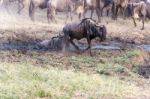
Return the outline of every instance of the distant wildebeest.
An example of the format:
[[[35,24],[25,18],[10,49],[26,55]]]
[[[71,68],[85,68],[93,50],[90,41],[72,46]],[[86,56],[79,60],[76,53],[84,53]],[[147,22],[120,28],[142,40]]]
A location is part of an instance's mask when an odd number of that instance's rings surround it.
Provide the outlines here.
[[[100,18],[101,13],[100,12],[100,2],[99,4],[100,0],[83,0],[83,3],[84,13],[82,14],[85,19],[85,13],[89,10],[91,10],[91,17],[90,18],[94,17],[93,16],[94,9],[95,11],[96,9],[97,18],[98,16],[98,21],[102,20]]]
[[[29,15],[32,20],[34,20],[35,11],[38,6],[39,8],[43,9],[47,8],[47,14],[48,22],[50,22],[50,20],[55,20],[55,17],[56,11],[59,12],[64,12],[64,10],[67,14],[67,20],[69,16],[69,13],[72,18],[71,14],[72,12],[75,8],[76,3],[81,0],[31,0],[29,10]]]
[[[77,16],[78,14],[78,19],[81,19],[81,16],[85,16],[83,15],[84,13],[84,9],[83,5],[79,5],[77,9],[76,10]]]
[[[123,14],[124,19],[125,17],[125,12],[128,6],[129,0],[113,0],[113,5],[112,9],[113,13],[113,18],[116,19],[117,19],[118,14],[119,10],[121,10]]]
[[[141,19],[142,19],[142,23],[143,25],[141,29],[142,31],[144,28],[144,23],[146,19],[146,18],[150,19],[150,3],[144,2],[142,1],[138,3],[134,3],[132,4],[133,8],[133,18],[132,16],[135,27],[136,25],[135,18],[138,17]]]
[[[32,0],[30,1],[29,10],[29,15],[32,21],[34,21],[35,14],[35,10],[39,7],[40,9],[44,9],[47,8],[47,4],[49,0]]]
[[[28,0],[6,0],[5,3],[5,6],[8,11],[8,7],[10,3],[14,2],[18,2],[18,11],[17,11],[20,15],[21,11],[25,8],[25,5],[26,1],[30,1]],[[1,0],[1,2],[3,2],[5,1]]]
[[[25,2],[28,0],[18,0],[18,12],[20,15],[21,11],[25,8]]]
[[[105,9],[106,7],[107,11],[107,16],[109,11],[109,14],[112,6],[112,0],[83,0],[83,5],[84,7],[83,8],[81,7],[80,6],[81,12],[80,14],[79,12],[79,18],[81,18],[81,14],[85,19],[85,13],[89,10],[91,10],[91,17],[90,17],[91,19],[93,17],[93,13],[95,9],[96,10],[97,18],[98,16],[98,21],[102,20],[101,19],[101,17],[103,13],[103,9]],[[84,10],[83,9],[84,8]]]
[[[133,3],[137,3],[141,1],[142,0],[129,0],[129,1],[126,12],[127,12],[128,17],[132,17],[133,13],[132,6]]]
[[[67,21],[70,16],[71,21],[72,19],[72,15],[76,8],[76,5],[77,7],[79,3],[80,5],[81,0],[49,0],[48,5],[47,14],[48,22],[51,20],[56,22],[55,16],[56,14],[56,12],[66,12],[66,21],[64,22],[68,22]]]
[[[65,25],[63,29],[64,37],[64,44],[65,42],[63,49],[64,52],[69,45],[70,42],[78,51],[79,49],[79,47],[72,41],[75,39],[79,40],[83,38],[86,38],[88,43],[88,47],[84,50],[86,50],[90,49],[90,56],[91,54],[91,40],[97,37],[101,38],[100,39],[100,41],[104,41],[106,38],[107,30],[106,32],[106,27],[104,25],[100,25],[96,23],[97,22],[92,19],[90,18],[84,18],[86,19],[82,19],[80,23],[73,23]]]
[[[112,10],[113,0],[100,0],[100,5],[101,17],[103,14],[103,10],[106,9],[107,13],[107,17],[110,13],[111,15]]]

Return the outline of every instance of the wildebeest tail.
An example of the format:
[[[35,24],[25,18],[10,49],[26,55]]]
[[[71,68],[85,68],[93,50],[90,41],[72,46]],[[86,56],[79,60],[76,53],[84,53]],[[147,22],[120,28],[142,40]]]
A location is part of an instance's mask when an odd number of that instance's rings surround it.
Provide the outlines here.
[[[32,15],[33,5],[34,7],[33,2],[33,0],[30,1],[29,10],[29,14],[30,18]]]

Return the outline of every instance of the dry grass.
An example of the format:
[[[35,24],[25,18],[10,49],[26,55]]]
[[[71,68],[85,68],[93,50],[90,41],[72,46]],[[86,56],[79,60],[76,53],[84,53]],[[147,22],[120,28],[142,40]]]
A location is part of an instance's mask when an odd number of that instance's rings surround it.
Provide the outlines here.
[[[0,37],[3,37],[2,33],[8,32],[8,31],[13,33],[13,34],[17,33],[22,34],[31,35],[31,33],[40,33],[41,35],[45,35],[48,37],[52,37],[54,35],[58,35],[56,34],[61,33],[62,29],[65,24],[64,21],[65,17],[64,14],[58,14],[56,19],[58,20],[57,25],[56,23],[52,23],[48,24],[47,21],[46,14],[46,10],[37,10],[36,15],[36,21],[34,22],[32,22],[28,16],[28,11],[26,10],[23,11],[21,15],[16,14],[18,13],[12,12],[9,15],[4,8],[1,8],[1,10],[0,15],[1,13],[0,20],[0,33],[1,31]],[[111,39],[117,39],[123,41],[131,42],[136,43],[148,43],[150,42],[149,37],[150,31],[149,33],[150,25],[149,27],[150,23],[149,22],[145,24],[145,30],[140,30],[141,26],[142,26],[141,22],[138,22],[137,20],[138,26],[136,27],[135,28],[131,19],[122,20],[124,19],[120,18],[116,21],[111,19],[112,18],[102,18],[102,24],[106,25],[106,26],[108,30],[108,38]],[[74,15],[74,20],[72,21],[80,21],[77,19],[77,15]],[[47,35],[48,33],[48,36]]]

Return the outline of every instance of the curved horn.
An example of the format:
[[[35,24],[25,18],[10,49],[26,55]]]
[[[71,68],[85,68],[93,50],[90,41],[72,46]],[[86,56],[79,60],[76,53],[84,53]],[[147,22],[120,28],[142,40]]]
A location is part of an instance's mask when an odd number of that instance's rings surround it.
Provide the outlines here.
[[[96,23],[96,26],[101,27],[105,25],[99,24],[101,23]]]

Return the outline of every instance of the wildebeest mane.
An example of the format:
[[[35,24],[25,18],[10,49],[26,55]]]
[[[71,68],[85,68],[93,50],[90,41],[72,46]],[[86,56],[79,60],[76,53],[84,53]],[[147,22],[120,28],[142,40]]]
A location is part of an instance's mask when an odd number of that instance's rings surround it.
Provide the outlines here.
[[[92,31],[96,31],[95,27],[96,21],[91,18],[85,18],[84,20],[83,18],[78,26],[83,26],[85,32],[88,31],[88,33],[92,33],[93,36],[94,32]]]

